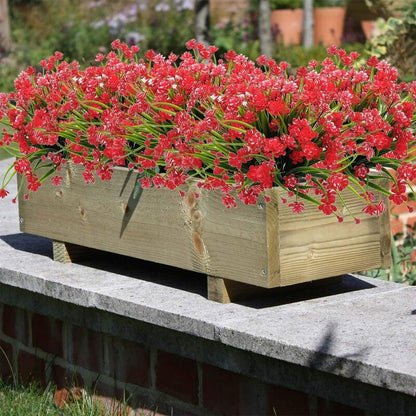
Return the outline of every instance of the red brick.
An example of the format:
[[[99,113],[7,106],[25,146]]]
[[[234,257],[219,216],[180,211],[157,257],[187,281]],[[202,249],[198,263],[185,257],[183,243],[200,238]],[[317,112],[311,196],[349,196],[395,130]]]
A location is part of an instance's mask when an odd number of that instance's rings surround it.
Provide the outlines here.
[[[241,415],[265,415],[269,414],[268,409],[269,400],[268,400],[270,385],[255,378],[246,376],[241,376],[239,387],[239,410]]]
[[[198,403],[198,374],[196,361],[160,351],[158,350],[156,372],[156,389],[169,394],[179,399],[193,403]]]
[[[26,345],[29,345],[29,324],[27,312],[21,309],[11,306],[7,305],[3,305],[2,330],[4,334],[21,342]]]
[[[104,352],[104,337],[102,333],[89,330],[85,328],[73,325],[71,333],[71,344],[72,355],[70,358],[71,363],[95,372],[102,375],[105,371]]]
[[[53,368],[52,376],[52,380],[53,384],[55,384],[58,389],[61,389],[68,386],[66,376],[66,370],[65,368],[58,365],[54,365]]]
[[[156,404],[151,394],[147,394],[141,390],[141,392],[134,390],[129,397],[129,403],[134,409],[138,409],[137,415],[141,415],[164,416],[171,415],[172,408],[165,409],[166,405],[158,396]],[[178,414],[176,407],[175,410],[174,415]]]
[[[33,346],[56,356],[63,357],[62,327],[62,321],[42,315],[37,314],[33,314],[32,319],[32,338]]]
[[[415,225],[416,221],[416,214],[411,216],[410,215],[407,219],[406,224],[408,226],[407,229],[410,233]]]
[[[46,386],[45,367],[46,362],[42,359],[33,354],[23,351],[19,351],[18,356],[18,371],[19,377],[24,385],[25,384],[31,381],[36,381],[40,382],[42,386]]]
[[[393,203],[391,203],[390,209],[390,213],[393,215],[398,215],[402,214],[407,213],[409,212],[407,208],[404,204],[397,205]]]
[[[240,414],[239,407],[240,379],[239,375],[219,368],[207,365],[203,365],[203,404],[207,409],[218,412],[225,415],[235,415]]]
[[[143,346],[129,341],[117,338],[113,338],[111,346],[111,367],[110,374],[116,380],[146,387],[150,387],[150,351]]]
[[[103,381],[99,378],[96,383],[92,386],[92,390],[95,395],[110,399],[114,399],[120,402],[126,402],[130,394],[121,386],[114,384],[108,384]]]
[[[10,381],[13,377],[12,365],[13,361],[13,348],[11,344],[5,342],[0,340],[0,378],[6,382]]]
[[[393,236],[397,234],[405,232],[404,231],[404,225],[402,221],[400,219],[396,218],[391,218],[390,221],[391,232]]]
[[[409,201],[405,204],[403,204],[397,205],[392,202],[391,201],[390,208],[391,206],[390,210],[391,214],[396,215],[405,213],[409,213],[409,209],[407,208],[406,204],[411,207],[416,211],[416,201]]]
[[[318,398],[318,410],[317,415],[320,416],[363,416],[367,413],[363,410],[345,405],[339,403],[333,402],[320,398]]]
[[[271,386],[269,394],[269,414],[271,415],[275,414],[281,416],[294,416],[309,415],[309,400],[307,394],[280,386]]]
[[[55,364],[52,370],[52,381],[56,386],[59,389],[77,387],[84,387],[85,383],[81,375],[73,372],[71,369],[68,369]]]

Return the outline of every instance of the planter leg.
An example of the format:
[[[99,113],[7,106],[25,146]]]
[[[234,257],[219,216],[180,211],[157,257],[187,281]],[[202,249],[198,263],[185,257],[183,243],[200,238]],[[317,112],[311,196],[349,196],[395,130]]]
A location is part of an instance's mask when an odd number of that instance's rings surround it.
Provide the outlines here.
[[[267,293],[269,289],[259,287],[231,280],[208,275],[207,278],[207,283],[208,299],[214,301],[221,303],[228,303],[248,298]]]
[[[86,257],[86,253],[90,250],[85,247],[69,243],[62,242],[53,240],[53,259],[58,262],[65,263],[71,263],[82,259]]]

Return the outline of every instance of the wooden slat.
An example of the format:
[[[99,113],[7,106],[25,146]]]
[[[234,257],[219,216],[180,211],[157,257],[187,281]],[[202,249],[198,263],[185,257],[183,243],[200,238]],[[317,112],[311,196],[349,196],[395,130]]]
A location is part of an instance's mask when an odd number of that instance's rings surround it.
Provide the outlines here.
[[[346,191],[342,195],[353,215],[361,219],[360,224],[356,224],[354,220],[342,206],[338,206],[339,211],[345,215],[344,220],[341,224],[332,216],[325,216],[313,206],[307,205],[305,211],[301,214],[292,215],[289,205],[279,203],[280,257],[281,286],[289,285],[336,275],[374,268],[381,266],[380,217],[371,217],[362,213],[363,203],[350,191]]]
[[[268,294],[269,290],[268,289],[239,282],[227,279],[220,278],[213,276],[207,276],[207,296],[209,300],[221,303],[230,303],[263,295]]]
[[[246,206],[240,203],[237,208],[229,209],[224,207],[219,192],[202,191],[201,196],[198,200],[198,211],[201,218],[201,224],[197,232],[198,238],[205,248],[205,272],[210,275],[231,279],[264,287],[268,286],[268,276],[264,272],[267,268],[268,259],[266,233],[266,210],[256,205]]]
[[[92,250],[86,247],[74,244],[58,241],[54,240],[53,243],[53,259],[58,262],[65,263],[70,263],[79,261],[84,259],[91,255]]]
[[[268,287],[277,287],[281,286],[281,255],[280,236],[279,213],[279,194],[276,189],[267,191],[267,195],[271,200],[265,205],[267,222],[266,226],[267,240],[267,251],[268,263],[267,265]]]
[[[246,207],[242,204],[237,208],[230,210],[225,208],[218,193],[198,190],[195,184],[191,184],[184,199],[177,191],[145,189],[138,198],[135,192],[136,175],[127,175],[126,169],[116,169],[111,181],[98,181],[91,185],[85,185],[78,166],[68,165],[64,185],[55,188],[46,183],[27,200],[19,201],[20,216],[25,219],[20,229],[25,232],[48,237],[57,240],[143,259],[262,286],[267,286],[267,277],[261,273],[267,266],[266,232],[265,211],[256,206]],[[195,190],[201,195],[198,199],[194,197]]]
[[[381,215],[379,219],[380,241],[380,268],[389,268],[392,262],[391,245],[391,228],[390,217],[389,200],[388,196],[383,194],[382,198],[386,206],[386,211]],[[388,181],[384,179],[381,185],[387,188],[388,186]]]
[[[313,206],[307,206],[304,213],[295,215],[287,205],[282,203],[277,188],[268,192],[271,203],[248,206],[239,203],[236,209],[225,209],[220,193],[198,189],[196,182],[190,182],[185,191],[187,196],[183,199],[177,191],[146,189],[140,192],[136,185],[137,176],[124,169],[115,169],[112,181],[98,181],[92,185],[85,184],[78,166],[68,163],[63,186],[55,187],[46,183],[27,200],[19,200],[20,216],[24,218],[20,230],[71,244],[117,253],[199,272],[212,276],[268,288],[284,286],[376,267],[389,261],[389,222],[387,214],[381,217],[369,217],[362,214],[363,204],[350,192],[344,193],[344,198],[354,215],[362,220],[358,226],[347,214],[343,223],[339,224],[334,216],[326,217]]]

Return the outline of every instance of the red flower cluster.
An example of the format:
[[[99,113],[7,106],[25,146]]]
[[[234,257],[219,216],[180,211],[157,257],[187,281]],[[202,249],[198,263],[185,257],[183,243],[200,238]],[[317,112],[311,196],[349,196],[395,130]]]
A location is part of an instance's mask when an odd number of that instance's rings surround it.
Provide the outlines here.
[[[288,64],[261,57],[255,63],[232,51],[226,53],[223,60],[215,60],[216,47],[206,47],[191,40],[182,56],[170,55],[166,58],[150,50],[141,58],[137,56],[138,49],[116,41],[112,44],[114,51],[105,56],[97,55],[97,65],[81,70],[77,62],[67,63],[59,52],[41,63],[45,71],[37,74],[32,67],[21,73],[15,82],[16,91],[0,95],[0,115],[2,122],[12,127],[14,134],[4,133],[0,145],[13,148],[17,145],[20,153],[13,169],[26,177],[29,191],[35,191],[46,177],[50,176],[53,184],[59,185],[62,179],[59,175],[60,166],[68,161],[84,166],[84,180],[89,183],[98,178],[109,181],[114,166],[126,166],[139,172],[142,187],[156,186],[177,189],[193,176],[199,178],[201,187],[222,192],[226,207],[235,206],[237,198],[248,204],[254,204],[265,190],[277,186],[289,192],[289,203],[294,212],[303,212],[305,201],[314,202],[325,215],[334,214],[342,220],[337,208],[340,192],[348,187],[367,203],[364,212],[374,215],[384,211],[383,203],[374,199],[372,188],[387,193],[395,203],[406,202],[406,185],[416,180],[416,168],[413,164],[415,145],[414,126],[416,83],[398,83],[396,69],[372,56],[362,68],[356,64],[358,54],[331,47],[325,60],[319,63],[314,61],[290,77],[287,72]],[[382,190],[375,180],[381,174],[391,177],[393,184],[392,190]],[[6,186],[11,176],[9,172],[0,188],[0,198],[7,195]],[[41,177],[36,172],[36,167],[47,170]],[[43,164],[33,163],[42,159]]]

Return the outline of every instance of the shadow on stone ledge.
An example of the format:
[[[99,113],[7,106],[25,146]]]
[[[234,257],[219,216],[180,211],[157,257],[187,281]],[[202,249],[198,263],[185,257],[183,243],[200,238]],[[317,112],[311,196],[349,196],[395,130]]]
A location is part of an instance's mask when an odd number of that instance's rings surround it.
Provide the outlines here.
[[[148,261],[93,249],[87,249],[85,258],[76,262],[76,263],[84,266],[150,282],[161,285],[197,294],[203,297],[207,297],[207,290],[206,275]],[[247,300],[234,302],[251,308],[260,309],[298,302],[307,301],[343,293],[368,289],[376,286],[351,275],[345,275],[286,287],[271,289],[264,289],[261,294]],[[24,233],[0,236],[5,243],[18,250],[53,258],[52,249],[52,240]]]
[[[21,233],[12,234],[0,236],[0,239],[13,248],[17,250],[45,256],[53,259],[52,247],[52,243],[50,239],[29,234]]]

